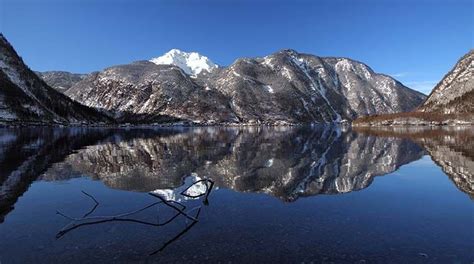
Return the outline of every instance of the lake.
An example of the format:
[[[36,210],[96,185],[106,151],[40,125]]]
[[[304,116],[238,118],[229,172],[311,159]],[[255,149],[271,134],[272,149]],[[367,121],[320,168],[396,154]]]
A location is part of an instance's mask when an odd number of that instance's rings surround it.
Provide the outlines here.
[[[411,263],[474,263],[474,132],[472,128],[353,130],[347,127],[329,126],[309,127],[173,128],[100,129],[96,128],[0,128],[0,263],[80,263],[101,262],[124,263]]]

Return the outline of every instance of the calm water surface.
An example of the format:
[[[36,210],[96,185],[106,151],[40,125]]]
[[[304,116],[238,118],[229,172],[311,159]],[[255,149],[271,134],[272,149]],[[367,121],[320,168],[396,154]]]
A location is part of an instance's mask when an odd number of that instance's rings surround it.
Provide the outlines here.
[[[474,263],[474,133],[472,128],[441,130],[404,130],[360,131],[328,126],[301,128],[214,128],[134,129],[128,130],[36,128],[0,129],[0,263],[82,263],[101,262],[124,263],[277,263]]]

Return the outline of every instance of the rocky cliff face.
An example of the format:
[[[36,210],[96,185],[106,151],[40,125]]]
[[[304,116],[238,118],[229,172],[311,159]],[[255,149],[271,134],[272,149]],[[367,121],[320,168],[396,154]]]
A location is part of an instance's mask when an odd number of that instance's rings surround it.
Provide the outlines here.
[[[458,61],[454,67],[437,85],[420,108],[419,111],[424,112],[431,112],[447,114],[462,113],[467,113],[474,114],[474,50],[471,50]]]
[[[75,171],[77,175],[88,175],[95,179],[99,179],[112,188],[140,191],[148,191],[178,187],[185,176],[193,175],[212,178],[218,186],[244,192],[257,192],[270,194],[286,201],[293,201],[302,196],[344,193],[368,187],[375,176],[392,172],[402,165],[420,158],[424,153],[421,148],[407,140],[390,140],[383,138],[359,136],[353,133],[343,132],[334,126],[315,129],[282,129],[278,130],[262,129],[224,129],[202,128],[183,133],[162,135],[157,134],[128,140],[118,137],[109,142],[88,147],[71,155],[62,163],[56,165],[44,175],[42,179],[56,179],[57,175],[72,175],[61,173],[62,170]]]
[[[38,76],[44,80],[49,86],[63,93],[64,93],[70,88],[78,82],[84,79],[88,74],[82,74],[72,73],[64,71],[47,71],[45,72],[35,72]]]
[[[424,103],[419,108],[412,112],[373,116],[363,117],[356,120],[352,125],[359,126],[388,126],[399,125],[403,126],[410,125],[474,125],[474,50],[472,50],[459,60],[452,70],[442,79],[432,91]]]
[[[217,78],[211,78],[209,87],[213,87],[232,98],[231,103],[239,116],[269,119],[273,117],[279,117],[295,122],[325,122],[338,121],[342,119],[352,119],[358,116],[376,113],[389,113],[399,111],[408,111],[420,104],[424,96],[405,87],[390,77],[374,73],[369,67],[364,64],[344,58],[322,58],[311,55],[298,53],[292,50],[285,50],[262,58],[237,60],[233,65],[217,74]]]
[[[16,122],[27,123],[48,123],[77,124],[107,122],[110,120],[93,109],[84,106],[72,100],[66,96],[50,87],[33,72],[27,67],[5,38],[0,33],[0,123],[12,123]]]
[[[362,115],[399,112],[412,110],[424,100],[425,96],[406,87],[390,77],[373,72],[369,67],[361,63],[343,58],[322,58],[289,50],[284,50],[262,58],[240,59],[226,68],[203,62],[198,67],[184,57],[179,60],[165,61],[156,59],[151,62],[140,62],[112,67],[98,73],[92,74],[69,89],[66,94],[72,98],[88,106],[106,111],[125,122],[137,122],[186,121],[203,124],[214,123],[248,123],[252,124],[265,123],[276,124],[320,122],[336,122],[346,119],[353,119]]]
[[[101,72],[91,74],[82,81],[76,84],[65,93],[70,97],[88,106],[107,112],[121,122],[140,123],[191,121],[196,123],[207,122],[238,122],[237,117],[227,103],[225,96],[215,91],[205,89],[197,84],[193,78],[186,74],[178,67],[171,65],[159,65],[146,61],[141,61],[132,64],[122,65],[109,68]]]

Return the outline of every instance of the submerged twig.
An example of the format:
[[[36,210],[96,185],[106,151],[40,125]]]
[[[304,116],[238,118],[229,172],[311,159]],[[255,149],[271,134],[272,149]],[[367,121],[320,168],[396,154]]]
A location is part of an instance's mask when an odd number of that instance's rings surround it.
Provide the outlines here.
[[[98,207],[99,203],[93,196],[89,194],[84,191],[82,191],[83,194],[91,198],[95,203],[95,204],[92,209],[83,216],[84,217],[86,217],[93,213],[97,207]]]
[[[164,250],[167,246],[178,239],[192,228],[198,221],[194,221],[184,229],[174,237],[169,240],[162,245],[162,247],[157,250],[150,253],[150,255],[153,255]],[[201,208],[200,206],[196,215],[196,219],[198,217],[200,213]]]
[[[193,227],[198,221],[201,209],[201,205],[186,211],[187,206],[178,201],[168,200],[154,193],[150,193],[148,194],[160,200],[150,204],[142,208],[116,215],[106,216],[90,216],[97,209],[100,204],[94,196],[84,191],[81,192],[95,202],[94,206],[80,218],[71,217],[59,211],[56,213],[67,219],[72,221],[65,226],[56,234],[56,238],[60,238],[69,232],[80,227],[110,222],[128,222],[141,224],[156,227],[160,227],[168,224],[174,221],[180,214],[192,223],[188,225],[181,232],[163,244],[161,248],[149,254],[153,255],[165,249],[170,244],[178,239]],[[169,218],[161,223],[157,217],[156,222],[145,221],[132,218],[130,217],[133,215],[160,204],[163,204],[177,212]],[[208,204],[208,197],[213,187],[214,183],[211,179],[202,179],[195,182],[180,193],[182,195],[189,198],[198,198],[204,196],[203,204]],[[205,192],[197,195],[190,195],[186,193],[193,185],[200,183],[201,182],[205,182],[206,188]],[[190,213],[197,210],[197,212],[195,216],[190,215]]]
[[[194,199],[197,198],[204,196],[203,204],[207,205],[209,204],[208,197],[214,185],[214,181],[213,181],[209,179],[202,179],[195,182],[182,191],[180,194],[186,197]],[[205,182],[206,190],[205,192],[194,195],[187,194],[188,190],[192,187],[201,182]],[[208,184],[209,182],[209,186]]]
[[[179,208],[172,204],[172,202],[182,205],[185,209],[186,208],[184,205],[179,202],[175,201],[168,201],[166,200],[162,197],[158,195],[151,193],[148,194],[159,199],[165,204],[171,208],[175,210],[180,214],[191,220],[196,221],[197,221],[197,219],[187,214],[183,209],[179,209]]]

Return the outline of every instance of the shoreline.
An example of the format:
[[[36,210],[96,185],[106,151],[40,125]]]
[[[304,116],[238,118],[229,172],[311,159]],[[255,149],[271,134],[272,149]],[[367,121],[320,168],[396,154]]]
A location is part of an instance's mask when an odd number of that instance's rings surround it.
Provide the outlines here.
[[[0,128],[42,127],[73,128],[170,128],[217,127],[227,127],[231,128],[248,127],[290,127],[313,126],[327,126],[332,125],[347,126],[357,128],[369,128],[410,127],[417,128],[430,127],[434,128],[451,127],[474,127],[474,121],[447,120],[442,122],[430,121],[385,120],[380,122],[356,123],[342,123],[338,122],[324,123],[287,123],[283,124],[279,123],[251,123],[229,124],[224,123],[220,124],[188,124],[178,123],[156,124],[73,124],[51,123],[4,123],[0,122]]]
[[[423,127],[427,126],[440,127],[463,126],[474,126],[474,115],[469,113],[461,114],[447,114],[439,113],[417,112],[407,112],[405,113],[400,113],[370,116],[360,117],[352,122],[352,127],[393,127],[402,126]]]

